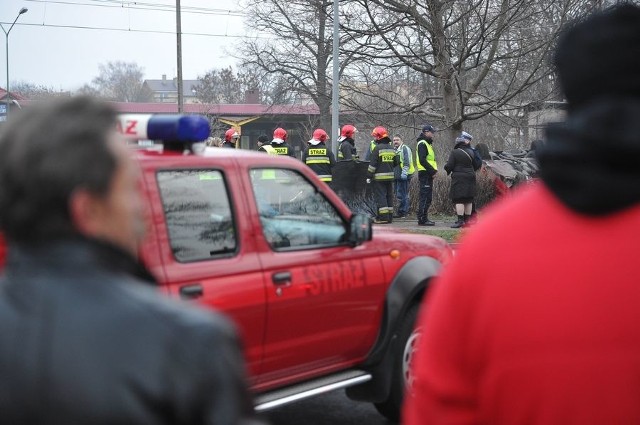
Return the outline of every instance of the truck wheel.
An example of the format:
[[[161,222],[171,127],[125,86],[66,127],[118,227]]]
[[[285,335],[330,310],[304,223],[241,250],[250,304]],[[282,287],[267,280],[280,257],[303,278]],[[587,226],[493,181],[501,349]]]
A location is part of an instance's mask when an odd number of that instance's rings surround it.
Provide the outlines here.
[[[400,324],[397,335],[396,354],[394,352],[393,367],[389,397],[386,401],[374,404],[377,411],[388,419],[393,422],[399,422],[405,389],[407,386],[411,386],[413,379],[411,374],[410,365],[420,334],[419,329],[414,329],[419,307],[415,305],[410,308]]]

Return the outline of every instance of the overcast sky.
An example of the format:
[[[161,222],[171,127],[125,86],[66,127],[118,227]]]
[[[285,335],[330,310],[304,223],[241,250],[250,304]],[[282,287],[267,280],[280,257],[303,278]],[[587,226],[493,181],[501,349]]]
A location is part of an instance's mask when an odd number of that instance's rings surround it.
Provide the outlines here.
[[[159,5],[175,6],[175,0],[143,0],[139,1],[105,0],[0,0],[0,20],[6,32],[22,7],[29,8],[28,12],[20,16],[9,36],[9,69],[10,83],[22,81],[43,85],[59,90],[74,90],[91,81],[99,72],[98,65],[117,60],[135,62],[144,69],[146,79],[160,79],[164,73],[169,79],[177,74],[176,34],[176,11],[158,11]],[[239,13],[239,0],[181,0],[182,18],[182,47],[183,79],[194,79],[211,69],[237,65],[236,61],[227,54],[242,37],[244,19]],[[5,38],[0,46],[0,87],[6,87]],[[134,7],[149,8],[142,11]],[[101,29],[83,29],[78,27]]]

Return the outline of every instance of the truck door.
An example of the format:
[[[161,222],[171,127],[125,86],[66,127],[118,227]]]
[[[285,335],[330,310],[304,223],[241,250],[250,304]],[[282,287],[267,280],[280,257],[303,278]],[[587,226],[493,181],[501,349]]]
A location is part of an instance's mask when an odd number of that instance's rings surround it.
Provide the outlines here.
[[[145,172],[145,179],[149,192],[158,199],[152,201],[154,229],[164,271],[163,284],[164,290],[175,297],[200,303],[206,307],[224,312],[234,320],[241,334],[250,375],[255,378],[260,372],[266,310],[265,285],[256,252],[254,239],[242,212],[245,208],[243,196],[233,196],[241,192],[241,188],[220,169],[204,168],[200,169],[169,169]]]
[[[300,172],[290,169],[254,169],[250,174],[258,217],[256,234],[261,252],[260,257],[265,273],[268,308],[263,371],[260,386],[267,387],[284,379],[289,382],[343,368],[363,359],[375,341],[381,318],[385,287],[385,278],[377,250],[369,242],[354,248],[346,243],[348,222],[320,191],[313,181],[306,178]]]

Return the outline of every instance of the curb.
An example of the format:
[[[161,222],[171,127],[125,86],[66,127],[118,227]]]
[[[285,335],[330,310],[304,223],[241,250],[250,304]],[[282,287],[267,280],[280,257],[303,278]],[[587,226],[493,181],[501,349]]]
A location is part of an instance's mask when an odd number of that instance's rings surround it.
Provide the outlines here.
[[[462,229],[456,229],[449,227],[455,223],[453,221],[449,222],[435,221],[436,224],[433,226],[419,226],[416,219],[402,220],[394,219],[392,223],[386,225],[399,228],[406,229],[413,229],[417,230],[419,229],[430,230],[434,229],[439,230],[447,230],[458,231]]]

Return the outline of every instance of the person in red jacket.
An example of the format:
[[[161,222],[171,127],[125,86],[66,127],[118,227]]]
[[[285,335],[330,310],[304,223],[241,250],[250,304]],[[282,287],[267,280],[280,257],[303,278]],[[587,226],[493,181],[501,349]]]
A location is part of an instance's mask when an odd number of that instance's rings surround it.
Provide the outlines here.
[[[482,221],[468,231],[456,254],[432,288],[416,325],[421,337],[410,359],[411,371],[403,415],[403,425],[436,424],[640,424],[640,269],[638,265],[638,235],[640,231],[640,28],[640,7],[628,3],[594,14],[563,32],[553,58],[569,105],[566,121],[547,127],[547,141],[538,154],[541,180],[490,206]]]
[[[4,267],[6,260],[6,253],[7,255],[6,248],[6,243],[2,234],[0,232],[0,270]]]

